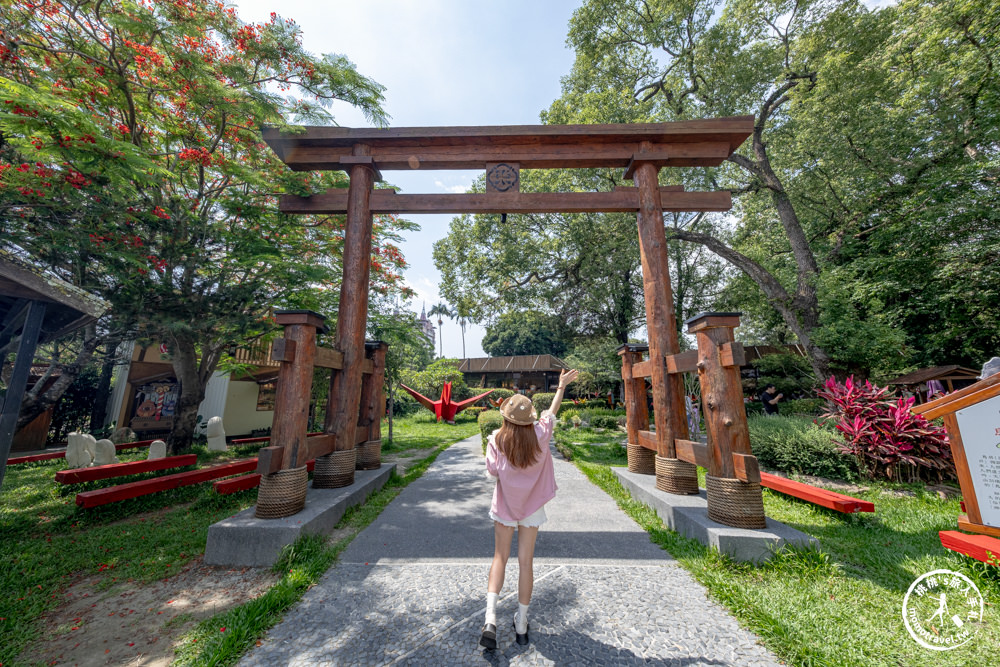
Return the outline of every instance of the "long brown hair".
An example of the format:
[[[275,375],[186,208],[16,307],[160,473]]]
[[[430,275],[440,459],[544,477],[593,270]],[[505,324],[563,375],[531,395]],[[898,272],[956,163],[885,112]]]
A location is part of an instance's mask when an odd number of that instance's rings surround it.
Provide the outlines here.
[[[540,446],[532,424],[526,425],[517,425],[505,419],[494,439],[499,451],[503,452],[512,465],[517,468],[527,468],[536,462],[540,453]]]

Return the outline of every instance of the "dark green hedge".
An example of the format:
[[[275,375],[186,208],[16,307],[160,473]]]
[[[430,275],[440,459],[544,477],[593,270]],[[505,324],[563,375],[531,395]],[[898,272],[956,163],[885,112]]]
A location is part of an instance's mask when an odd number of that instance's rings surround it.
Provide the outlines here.
[[[488,436],[494,431],[500,428],[503,418],[498,410],[487,410],[479,414],[478,421],[482,439],[482,448],[484,455],[486,450]]]
[[[762,467],[786,472],[813,475],[835,479],[853,480],[859,477],[858,464],[853,457],[838,452],[833,441],[835,433],[832,429],[823,427],[804,417],[778,415],[774,416],[750,416],[748,422],[752,450]]]

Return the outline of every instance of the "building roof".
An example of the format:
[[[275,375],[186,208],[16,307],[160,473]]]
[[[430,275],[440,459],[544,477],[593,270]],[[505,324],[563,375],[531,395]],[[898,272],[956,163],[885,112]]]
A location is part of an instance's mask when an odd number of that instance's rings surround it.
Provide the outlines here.
[[[97,319],[107,311],[108,303],[45,271],[7,250],[0,249],[0,322],[4,321],[9,312],[20,308],[28,301],[39,301],[47,304],[39,342],[49,341]]]
[[[491,373],[559,371],[570,368],[567,364],[557,357],[547,354],[540,355],[524,355],[500,357],[473,358],[461,359],[457,368],[464,373]]]
[[[978,380],[979,371],[953,364],[949,365],[931,367],[917,370],[888,381],[888,385],[916,385],[932,380]]]

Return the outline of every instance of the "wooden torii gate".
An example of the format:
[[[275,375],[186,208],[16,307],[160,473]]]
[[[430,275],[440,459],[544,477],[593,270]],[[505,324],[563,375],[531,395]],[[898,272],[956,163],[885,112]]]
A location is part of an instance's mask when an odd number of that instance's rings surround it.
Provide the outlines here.
[[[667,211],[728,211],[732,204],[730,192],[687,192],[678,186],[659,186],[658,173],[662,167],[718,166],[753,132],[754,117],[742,116],[707,120],[641,124],[387,128],[308,127],[293,134],[266,127],[264,140],[291,169],[299,171],[344,170],[350,175],[349,187],[307,197],[285,195],[279,203],[283,213],[346,214],[342,286],[335,346],[343,361],[331,391],[327,436],[308,447],[311,454],[348,457],[353,449],[362,382],[373,214],[637,212],[649,341],[649,361],[641,361],[651,378],[656,434],[639,427],[638,391],[629,405],[631,445],[656,451],[657,487],[672,493],[698,493],[695,461],[707,461],[706,452],[688,441],[683,385],[676,363],[679,347],[662,212]],[[568,168],[622,168],[635,185],[606,192],[522,193],[519,188],[521,169],[563,169]],[[471,194],[397,194],[393,189],[374,189],[384,170],[485,169],[487,192]],[[711,438],[747,437],[738,373],[735,388],[724,395],[713,388],[717,411],[708,406],[707,419],[719,419],[719,428],[708,427]],[[294,436],[274,443],[283,448],[282,468],[269,474],[280,475],[291,465],[305,462],[295,449],[308,445],[301,419]],[[733,475],[729,452],[750,452],[748,443],[716,443],[725,450],[713,472]],[[708,327],[728,326],[729,336],[737,322],[728,314],[724,321],[707,320]],[[744,484],[760,503],[760,485],[736,479]],[[284,415],[276,409],[274,433],[289,431],[278,425]],[[720,380],[724,371],[708,369]],[[704,380],[705,362],[697,367]],[[683,458],[677,457],[680,442]]]

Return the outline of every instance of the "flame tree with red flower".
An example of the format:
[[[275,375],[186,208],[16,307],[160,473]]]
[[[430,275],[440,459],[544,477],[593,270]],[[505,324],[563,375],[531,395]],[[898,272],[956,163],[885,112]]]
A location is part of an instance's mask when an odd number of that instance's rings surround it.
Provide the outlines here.
[[[167,342],[181,388],[169,447],[176,452],[190,444],[207,382],[229,349],[269,330],[268,311],[273,306],[313,308],[332,315],[338,295],[343,228],[342,217],[304,218],[278,214],[276,201],[282,192],[305,194],[347,185],[343,173],[292,173],[261,141],[260,126],[331,123],[330,103],[338,99],[361,109],[373,123],[384,124],[382,86],[358,73],[345,56],[314,56],[303,49],[297,24],[274,14],[264,23],[243,24],[233,7],[210,0],[106,1],[0,0],[0,241],[8,250],[26,253],[80,287],[101,294],[113,304],[111,319],[89,333],[75,364],[80,367],[100,339],[112,343],[126,337]],[[372,287],[377,296],[403,292],[401,273],[405,262],[396,244],[409,223],[389,216],[376,220]],[[54,402],[37,395],[22,408],[22,424]]]

